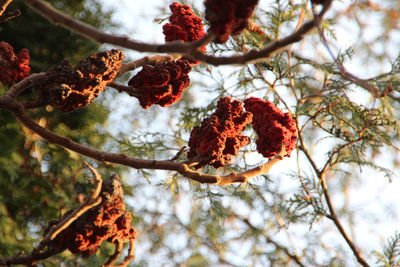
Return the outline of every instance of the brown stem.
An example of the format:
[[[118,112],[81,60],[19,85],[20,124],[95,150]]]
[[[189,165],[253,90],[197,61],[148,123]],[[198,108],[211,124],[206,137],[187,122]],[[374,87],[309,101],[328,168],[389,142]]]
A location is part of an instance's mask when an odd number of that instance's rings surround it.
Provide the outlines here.
[[[271,159],[266,163],[249,170],[239,173],[232,173],[224,176],[218,175],[203,174],[192,169],[189,165],[182,163],[169,160],[153,160],[139,159],[127,156],[123,154],[100,151],[81,145],[67,138],[57,135],[38,124],[26,115],[23,105],[15,101],[7,95],[0,97],[0,108],[7,110],[13,113],[16,117],[23,125],[49,142],[86,156],[97,160],[101,162],[108,162],[115,163],[131,167],[137,169],[149,169],[168,170],[175,171],[191,179],[201,183],[215,184],[223,186],[234,183],[242,183],[246,182],[251,178],[260,175],[268,173],[272,166],[283,159],[282,153]]]
[[[366,261],[363,256],[353,242],[344,229],[344,228],[341,223],[337,216],[334,208],[331,201],[330,196],[326,182],[325,177],[325,173],[321,173],[320,178],[321,183],[323,190],[324,196],[330,213],[331,214],[327,217],[332,220],[338,230],[352,251],[357,260],[361,265],[365,267],[369,267],[369,265]]]
[[[134,251],[135,245],[134,240],[130,240],[130,246],[128,251],[128,255],[126,256],[121,264],[115,265],[113,266],[116,267],[126,267],[129,263],[131,261],[134,259]]]
[[[13,0],[0,0],[0,16],[2,16],[5,11],[7,7]]]
[[[26,89],[33,84],[41,79],[42,79],[48,74],[44,73],[36,73],[32,74],[23,80],[13,85],[8,92],[7,95],[12,98],[15,98]]]
[[[13,266],[21,264],[21,265],[32,266],[35,262],[48,258],[57,254],[63,251],[64,249],[65,248],[59,249],[53,248],[47,250],[43,252],[36,253],[32,253],[25,255],[23,253],[19,253],[15,255],[2,258],[0,258],[0,266]]]
[[[131,86],[127,86],[119,84],[115,82],[112,82],[107,85],[114,88],[120,92],[126,92],[129,96],[138,97],[143,95],[143,92],[140,90]]]
[[[336,150],[331,153],[327,161],[322,169],[321,173],[325,173],[327,172],[329,168],[333,167],[334,164],[335,166],[335,163],[333,163],[333,159],[335,155],[339,154],[339,152],[347,147],[352,145],[363,140],[364,139],[360,137],[355,140],[354,140],[342,145],[336,149]]]
[[[325,174],[327,170],[328,163],[325,164],[324,168],[320,171],[315,163],[312,158],[308,150],[305,145],[301,132],[299,132],[299,140],[301,145],[301,149],[304,153],[311,164],[320,181],[323,190],[323,194],[329,210],[329,215],[326,217],[333,221],[333,222],[348,245],[359,263],[365,267],[370,267],[366,261],[353,242],[344,229],[339,219],[336,214],[335,210],[331,201],[325,177]]]
[[[16,10],[14,11],[9,11],[0,16],[0,23],[5,22],[6,22],[11,19],[12,19],[21,15],[21,11],[20,10]]]
[[[106,263],[101,267],[110,267],[115,265],[112,265],[116,262],[122,251],[123,247],[123,243],[117,240],[115,244],[115,251],[113,255],[112,254]]]
[[[316,27],[318,31],[320,38],[322,42],[326,48],[332,59],[338,67],[340,71],[339,73],[335,73],[340,75],[345,79],[352,82],[365,89],[372,93],[375,98],[379,98],[379,93],[378,89],[370,84],[369,84],[367,80],[361,79],[349,72],[347,70],[334,54],[328,43],[328,42],[320,26],[320,24],[317,24]]]
[[[310,21],[304,24],[287,37],[271,42],[261,50],[251,50],[247,53],[230,56],[222,56],[206,55],[197,49],[213,39],[214,36],[208,35],[202,39],[194,42],[188,42],[184,43],[176,41],[163,44],[151,44],[139,42],[131,39],[125,36],[118,36],[102,32],[91,26],[67,16],[54,8],[49,4],[41,0],[25,0],[25,2],[38,12],[56,24],[59,24],[81,35],[100,43],[108,43],[142,52],[171,53],[183,54],[193,59],[202,61],[214,65],[239,64],[246,64],[251,61],[264,60],[280,50],[291,44],[299,41],[316,26],[320,24],[323,17],[330,7],[332,0],[328,0],[324,1],[324,6],[320,12]]]
[[[160,62],[163,62],[175,60],[179,59],[182,56],[176,55],[178,56],[164,55],[158,55],[154,56],[146,56],[142,58],[128,63],[122,64],[122,65],[119,71],[118,76],[120,76],[125,73],[125,72],[130,71],[145,65],[154,65]]]

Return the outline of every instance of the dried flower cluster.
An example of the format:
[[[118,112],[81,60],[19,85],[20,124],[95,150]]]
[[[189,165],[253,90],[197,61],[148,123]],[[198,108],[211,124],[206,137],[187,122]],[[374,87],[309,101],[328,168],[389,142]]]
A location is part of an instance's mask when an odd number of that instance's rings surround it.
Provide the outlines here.
[[[117,74],[121,66],[124,55],[120,50],[112,49],[114,50],[106,51],[91,55],[87,58],[78,63],[73,70],[70,63],[66,58],[60,65],[53,68],[47,72],[47,77],[37,85],[40,94],[41,101],[47,102],[58,108],[63,112],[71,112],[80,107],[90,104],[94,98],[100,94],[109,82],[113,81]]]
[[[258,140],[256,141],[258,153],[259,152],[265,157],[269,158],[275,156],[284,148],[286,152],[286,156],[290,156],[291,151],[294,149],[297,136],[297,132],[294,120],[289,113],[284,113],[268,100],[265,101],[258,98],[252,97],[245,100],[244,102],[246,110],[253,114],[253,127],[258,136]]]
[[[30,74],[30,69],[29,65],[30,61],[29,51],[25,48],[20,50],[19,55],[15,55],[13,47],[6,42],[2,41],[0,43],[0,82],[6,85],[23,80],[25,78]]]
[[[110,180],[103,183],[102,189],[100,195],[102,202],[85,213],[57,236],[53,245],[68,249],[75,254],[80,254],[86,257],[95,253],[103,241],[108,241],[114,243],[118,240],[123,243],[135,239],[136,235],[136,231],[131,225],[131,214],[126,210],[124,202],[124,197],[120,181],[115,174]]]
[[[217,35],[218,37],[214,42],[221,43],[225,43],[228,39],[230,35],[235,35],[240,33],[246,28],[248,24],[248,20],[252,14],[259,0],[250,0],[246,1],[240,0],[208,0],[205,2],[206,10],[206,14],[205,18],[210,22],[210,27],[208,31]]]
[[[197,126],[192,129],[189,141],[189,145],[190,149],[187,156],[190,159],[197,157],[206,157],[206,160],[202,160],[197,167],[201,167],[207,164],[209,164],[217,168],[224,166],[230,162],[230,155],[237,155],[239,149],[244,146],[250,143],[249,137],[241,135],[240,134],[244,129],[252,120],[252,114],[248,112],[244,112],[241,101],[235,100],[231,101],[231,97],[223,97],[218,102],[217,109],[210,117],[203,120],[200,127]]]
[[[165,107],[170,105],[180,100],[182,95],[182,91],[189,86],[190,82],[188,74],[191,69],[190,63],[184,59],[180,59],[175,61],[163,62],[158,63],[154,66],[146,65],[128,82],[129,85],[141,91],[141,95],[137,97],[142,107],[146,109],[155,104]]]

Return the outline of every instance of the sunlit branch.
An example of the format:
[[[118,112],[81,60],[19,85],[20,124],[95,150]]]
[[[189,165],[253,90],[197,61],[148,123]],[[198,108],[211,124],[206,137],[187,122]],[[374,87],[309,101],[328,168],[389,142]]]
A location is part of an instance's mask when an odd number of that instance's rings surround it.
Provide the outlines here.
[[[271,159],[266,163],[249,170],[244,171],[240,173],[231,173],[227,175],[218,175],[204,174],[193,169],[189,165],[169,160],[152,160],[140,159],[126,156],[125,154],[100,151],[87,147],[75,142],[68,138],[57,135],[38,124],[26,115],[23,105],[15,101],[7,95],[0,98],[0,108],[11,111],[23,125],[49,142],[86,156],[97,160],[101,162],[108,162],[115,163],[131,167],[137,169],[152,169],[176,171],[184,176],[201,183],[215,184],[223,186],[234,183],[242,183],[246,182],[251,178],[260,175],[268,173],[272,166],[283,159],[285,152],[284,148],[278,155]]]
[[[264,60],[289,45],[300,41],[315,27],[321,23],[322,18],[331,6],[332,0],[326,0],[322,9],[311,21],[305,23],[292,33],[286,37],[271,42],[263,48],[259,50],[251,50],[247,53],[229,56],[222,56],[218,57],[213,55],[206,55],[197,49],[213,40],[214,36],[207,34],[204,38],[194,42],[188,42],[184,43],[177,41],[164,44],[150,44],[136,41],[124,36],[118,36],[102,32],[91,26],[68,16],[57,10],[47,3],[41,0],[25,0],[26,3],[51,21],[99,43],[108,43],[142,52],[169,53],[179,54],[214,65],[239,64],[245,64],[251,62],[255,62],[258,60]]]
[[[5,12],[8,6],[13,0],[0,0],[0,23],[3,22],[5,22],[22,14],[21,13],[19,10],[12,11],[9,11]]]
[[[3,15],[3,14],[5,11],[7,7],[13,0],[0,0],[0,16]]]
[[[120,76],[128,71],[130,71],[145,65],[154,65],[160,62],[163,62],[175,60],[176,60],[182,57],[179,55],[157,55],[155,56],[146,56],[140,59],[127,63],[122,64],[122,65],[119,71],[118,76]]]

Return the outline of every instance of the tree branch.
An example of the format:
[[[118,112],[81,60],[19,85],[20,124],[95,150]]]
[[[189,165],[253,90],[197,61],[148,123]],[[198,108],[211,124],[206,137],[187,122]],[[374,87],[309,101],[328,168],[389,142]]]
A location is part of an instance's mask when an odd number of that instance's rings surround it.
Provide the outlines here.
[[[32,74],[23,80],[13,85],[7,93],[8,96],[12,98],[15,98],[26,89],[30,86],[34,84],[38,81],[43,78],[48,74],[44,73],[35,73],[33,74]]]
[[[175,60],[176,60],[182,57],[179,55],[174,55],[176,56],[170,55],[157,55],[153,56],[146,56],[142,58],[128,63],[122,64],[122,65],[119,71],[118,76],[120,76],[125,73],[125,72],[130,71],[142,66],[147,65],[154,65],[160,62],[163,62]]]
[[[131,86],[128,86],[116,83],[117,82],[112,82],[107,85],[114,88],[120,92],[125,92],[130,96],[137,97],[143,95],[143,92],[140,90]]]
[[[13,0],[0,0],[0,16],[2,16],[5,11],[7,7]]]
[[[167,160],[152,160],[140,159],[129,157],[124,154],[99,151],[79,144],[68,138],[59,136],[39,125],[26,115],[23,105],[12,99],[9,95],[0,97],[0,108],[12,112],[23,125],[49,142],[91,158],[95,159],[101,162],[108,162],[115,163],[131,167],[137,169],[154,169],[175,171],[191,179],[201,183],[215,184],[223,186],[234,183],[242,183],[246,182],[251,178],[260,175],[268,173],[272,166],[283,159],[284,149],[275,157],[271,159],[266,163],[249,170],[239,173],[233,173],[223,176],[219,175],[203,174],[193,169],[188,165],[184,163]]]
[[[326,182],[325,175],[325,173],[321,173],[321,175],[319,176],[323,190],[323,193],[330,213],[331,214],[327,217],[332,220],[338,230],[352,251],[357,260],[361,265],[365,267],[369,267],[369,265],[366,261],[363,256],[353,242],[344,229],[344,228],[341,223],[336,214],[335,210],[331,201],[330,196]]]
[[[331,6],[332,0],[325,0],[324,5],[319,14],[315,15],[314,19],[304,24],[287,37],[270,42],[267,46],[260,50],[251,50],[247,53],[230,56],[220,56],[206,55],[197,49],[209,42],[215,37],[210,34],[200,40],[193,42],[187,42],[183,43],[178,41],[170,42],[163,44],[150,44],[136,41],[124,36],[118,36],[102,32],[89,25],[65,15],[51,6],[51,5],[41,0],[25,0],[25,2],[38,12],[51,21],[99,43],[108,43],[142,52],[171,53],[175,53],[187,56],[195,60],[199,60],[213,65],[244,64],[259,60],[264,60],[289,45],[299,41],[316,26],[320,24],[322,18]]]

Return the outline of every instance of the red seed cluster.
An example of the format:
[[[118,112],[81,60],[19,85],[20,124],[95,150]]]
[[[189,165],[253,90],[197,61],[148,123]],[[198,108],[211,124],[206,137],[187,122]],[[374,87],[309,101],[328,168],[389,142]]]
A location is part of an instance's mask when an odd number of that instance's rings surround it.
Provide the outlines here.
[[[133,96],[137,97],[141,106],[145,109],[149,108],[152,104],[157,104],[164,107],[168,106],[180,100],[182,95],[182,91],[189,86],[190,82],[188,74],[191,69],[190,63],[184,59],[180,59],[175,61],[157,63],[155,66],[149,65],[145,65],[135,76],[131,78],[128,84],[133,87],[140,90],[141,94],[140,96],[134,95]]]
[[[165,36],[165,41],[167,42],[179,40],[186,42],[194,41],[203,38],[206,34],[204,31],[203,26],[202,19],[196,16],[188,5],[182,5],[176,2],[174,2],[169,6],[172,13],[169,19],[170,22],[163,26],[163,32]]]
[[[86,257],[95,253],[103,241],[108,241],[114,243],[117,241],[122,243],[136,239],[136,231],[131,225],[131,215],[125,208],[123,192],[119,179],[114,175],[109,181],[104,182],[100,195],[102,199],[101,204],[90,209],[75,221],[66,229],[60,233],[54,241],[56,246],[69,249],[73,254],[80,254]]]
[[[2,41],[0,43],[0,82],[6,85],[23,80],[25,78],[30,74],[30,69],[29,65],[30,61],[29,51],[25,48],[20,50],[19,55],[15,55],[13,47],[6,42]]]
[[[207,164],[209,164],[217,168],[224,166],[230,162],[230,155],[237,155],[239,149],[251,142],[248,136],[239,135],[252,120],[252,114],[248,112],[243,111],[242,103],[240,101],[236,100],[231,101],[231,97],[223,97],[218,102],[217,109],[210,117],[203,120],[200,127],[197,126],[192,129],[189,141],[189,145],[190,149],[187,156],[190,159],[197,157],[206,157],[206,160],[202,160],[197,167],[201,167]]]
[[[289,113],[284,113],[268,100],[265,101],[258,98],[252,97],[245,100],[244,102],[246,110],[253,114],[253,127],[258,135],[258,139],[256,142],[258,152],[262,154],[263,156],[268,158],[276,156],[281,150],[283,145],[287,154],[284,156],[290,156],[291,151],[294,149],[297,136],[297,132],[294,121]]]
[[[169,6],[172,13],[169,19],[170,22],[163,26],[163,32],[165,36],[165,41],[168,42],[179,40],[185,42],[189,42],[198,40],[203,38],[206,34],[203,27],[202,19],[196,16],[188,5],[182,5],[176,2],[174,2]],[[199,61],[195,61],[189,60],[191,64],[195,65],[200,63]],[[205,51],[205,45],[201,50]]]
[[[205,4],[206,10],[206,14],[205,18],[210,22],[210,27],[208,31],[217,35],[218,37],[214,42],[221,43],[225,43],[228,39],[231,34],[234,35],[241,33],[248,25],[248,20],[252,14],[259,0],[246,0],[248,1],[240,0],[206,0]]]
[[[70,62],[66,59],[60,65],[53,68],[47,72],[47,77],[37,85],[40,94],[41,100],[49,103],[66,113],[71,112],[80,107],[90,104],[94,98],[100,94],[109,82],[113,81],[117,74],[121,66],[124,56],[120,50],[113,49],[113,50],[92,54],[87,58],[78,63],[76,67],[72,69]]]

